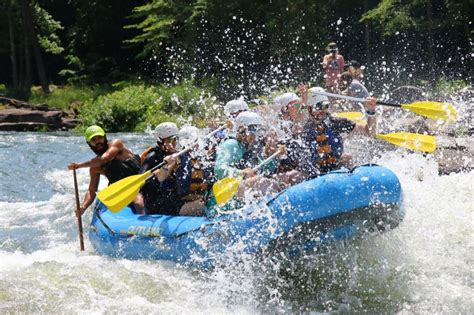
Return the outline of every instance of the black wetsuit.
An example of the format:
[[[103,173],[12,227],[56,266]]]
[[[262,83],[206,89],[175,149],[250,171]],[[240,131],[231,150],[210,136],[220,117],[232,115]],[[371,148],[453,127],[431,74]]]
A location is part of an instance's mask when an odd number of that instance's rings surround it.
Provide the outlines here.
[[[140,191],[143,196],[146,214],[155,214],[178,215],[181,207],[186,203],[180,198],[189,193],[191,182],[191,162],[189,158],[189,154],[183,154],[180,158],[180,164],[175,173],[170,175],[165,181],[159,182],[155,176],[146,182]],[[143,173],[162,162],[168,154],[158,147],[154,147],[150,151],[143,162],[140,173]],[[181,180],[177,181],[177,178],[182,179],[186,178],[186,180]]]
[[[111,184],[129,176],[138,174],[140,169],[140,158],[138,155],[134,155],[133,157],[126,160],[120,161],[122,160],[113,159],[106,163],[101,166],[101,168],[105,173],[105,175],[109,181],[109,184]]]

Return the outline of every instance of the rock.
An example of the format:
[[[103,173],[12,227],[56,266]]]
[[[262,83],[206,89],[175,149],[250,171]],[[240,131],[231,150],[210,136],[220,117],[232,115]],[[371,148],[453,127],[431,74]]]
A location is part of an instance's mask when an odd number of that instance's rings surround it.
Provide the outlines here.
[[[470,138],[456,138],[444,136],[437,136],[437,149],[433,154],[438,162],[440,174],[446,174],[463,171],[471,171],[474,167],[474,139]]]
[[[8,108],[0,111],[0,130],[5,131],[24,131],[65,130],[73,128],[79,123],[70,113],[60,110],[50,108],[45,104],[31,104],[18,100],[2,97],[0,97],[0,103],[8,104]]]
[[[79,120],[75,119],[67,118],[63,118],[62,121],[62,126],[60,126],[64,129],[71,129],[77,126],[79,122]]]
[[[434,154],[439,166],[439,174],[449,174],[454,172],[469,171],[473,170],[474,153],[467,151],[461,151],[456,149],[446,148],[442,148],[435,151]]]
[[[51,126],[52,127],[60,127],[61,123],[62,113],[61,111],[40,111],[36,110],[14,109],[7,109],[0,112],[0,123],[6,122],[13,123],[30,122],[39,123],[43,123]]]

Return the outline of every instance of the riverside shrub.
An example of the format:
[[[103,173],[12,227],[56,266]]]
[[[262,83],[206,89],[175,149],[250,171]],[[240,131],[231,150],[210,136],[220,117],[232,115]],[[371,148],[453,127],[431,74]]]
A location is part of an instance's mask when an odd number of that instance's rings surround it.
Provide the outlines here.
[[[126,87],[122,90],[101,96],[94,100],[87,100],[80,110],[80,115],[84,126],[96,124],[101,126],[108,132],[135,131],[138,124],[143,121],[146,116],[148,106],[154,106],[159,97],[155,89],[151,87],[146,87],[142,85]]]
[[[80,111],[80,115],[83,126],[97,124],[101,126],[108,132],[144,131],[148,125],[153,128],[158,124],[165,121],[182,122],[189,122],[198,125],[202,125],[208,117],[213,117],[218,113],[214,104],[216,99],[204,90],[187,83],[182,83],[171,87],[167,86],[152,87],[143,85],[132,85],[115,92],[85,102]]]

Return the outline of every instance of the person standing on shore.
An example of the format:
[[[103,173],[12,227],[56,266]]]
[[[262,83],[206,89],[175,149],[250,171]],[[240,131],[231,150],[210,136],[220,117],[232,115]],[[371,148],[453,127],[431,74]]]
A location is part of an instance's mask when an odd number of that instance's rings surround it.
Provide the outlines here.
[[[326,89],[330,92],[338,92],[339,77],[343,70],[345,62],[343,56],[339,54],[337,46],[335,42],[330,42],[326,49],[328,53],[324,56],[322,64],[324,71],[325,85]]]

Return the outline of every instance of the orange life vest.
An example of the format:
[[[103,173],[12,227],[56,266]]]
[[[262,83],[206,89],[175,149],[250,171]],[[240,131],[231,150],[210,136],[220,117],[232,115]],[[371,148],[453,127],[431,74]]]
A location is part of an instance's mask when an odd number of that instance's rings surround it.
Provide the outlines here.
[[[191,160],[192,167],[191,176],[191,180],[190,193],[193,194],[204,194],[210,187],[209,182],[205,173],[204,168],[202,164],[198,159],[194,158],[192,159]]]

